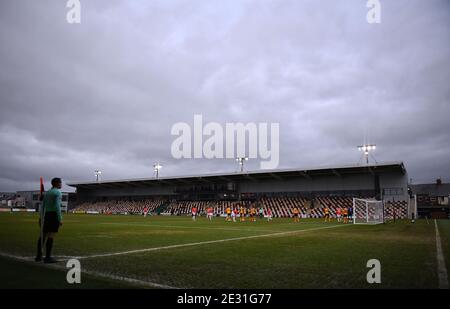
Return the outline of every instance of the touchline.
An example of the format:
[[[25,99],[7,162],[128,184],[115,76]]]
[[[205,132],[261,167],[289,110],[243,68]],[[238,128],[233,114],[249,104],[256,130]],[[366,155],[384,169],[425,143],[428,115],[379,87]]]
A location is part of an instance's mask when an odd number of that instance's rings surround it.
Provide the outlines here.
[[[189,123],[181,122],[175,123],[171,129],[171,135],[177,136],[171,146],[171,152],[173,157],[177,159],[186,158],[205,158],[209,159],[218,158],[224,158],[231,159],[239,157],[246,157],[254,159],[261,158],[260,169],[274,169],[278,167],[279,161],[279,123],[225,123],[224,127],[220,124],[216,122],[209,122],[204,125],[202,115],[195,114],[194,117],[193,129]],[[270,135],[269,132],[269,124],[270,126]],[[269,138],[270,140],[270,149],[269,146]]]

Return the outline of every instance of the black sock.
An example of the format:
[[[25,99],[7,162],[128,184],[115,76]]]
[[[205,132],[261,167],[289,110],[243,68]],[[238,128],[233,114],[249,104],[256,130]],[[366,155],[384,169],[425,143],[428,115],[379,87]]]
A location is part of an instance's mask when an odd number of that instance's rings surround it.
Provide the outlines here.
[[[41,237],[39,237],[37,245],[37,252],[36,257],[40,257],[38,258],[42,257],[42,248]]]
[[[48,238],[46,242],[46,258],[50,258],[51,257],[51,253],[53,245],[53,238]]]

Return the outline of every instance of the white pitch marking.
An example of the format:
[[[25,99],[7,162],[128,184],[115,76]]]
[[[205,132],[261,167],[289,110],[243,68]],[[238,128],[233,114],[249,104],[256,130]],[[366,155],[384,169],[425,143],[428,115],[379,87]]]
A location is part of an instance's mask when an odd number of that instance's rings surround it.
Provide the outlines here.
[[[278,233],[274,233],[259,235],[247,236],[231,238],[224,239],[199,242],[182,244],[172,245],[160,247],[147,248],[113,253],[109,253],[86,256],[75,257],[78,259],[96,258],[122,255],[138,253],[154,251],[192,246],[217,243],[232,241],[243,240],[265,237],[269,237],[278,236],[311,231],[317,230],[328,229],[347,226],[352,226],[350,225],[334,225],[331,226],[316,228],[301,230],[282,232]]]
[[[153,282],[147,281],[131,278],[109,274],[96,271],[84,270],[82,268],[81,272],[90,275],[118,281],[124,281],[132,284],[154,288],[173,289],[178,289],[178,288]],[[0,256],[6,257],[12,259],[29,262],[34,262],[34,257],[19,256],[7,253],[0,252]],[[67,268],[62,265],[52,264],[41,264],[43,263],[38,264],[34,264],[37,265],[49,268],[60,270],[67,271]],[[76,258],[75,256],[70,258]]]
[[[439,281],[439,288],[442,289],[449,289],[448,278],[447,271],[443,254],[440,236],[438,227],[436,218],[434,221],[435,224],[436,240],[437,264],[437,269]]]

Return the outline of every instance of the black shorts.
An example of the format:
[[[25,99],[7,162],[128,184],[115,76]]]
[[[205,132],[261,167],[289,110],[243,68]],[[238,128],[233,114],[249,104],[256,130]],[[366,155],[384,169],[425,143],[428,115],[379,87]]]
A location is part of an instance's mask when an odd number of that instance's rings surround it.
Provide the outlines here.
[[[44,224],[43,229],[44,233],[54,233],[58,232],[60,224],[58,217],[56,212],[46,212],[45,215],[44,220]]]

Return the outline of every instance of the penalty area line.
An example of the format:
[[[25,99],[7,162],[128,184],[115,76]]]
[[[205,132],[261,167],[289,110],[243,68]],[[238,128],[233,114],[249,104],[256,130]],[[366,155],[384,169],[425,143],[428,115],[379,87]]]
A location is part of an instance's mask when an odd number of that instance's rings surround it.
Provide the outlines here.
[[[280,236],[299,233],[335,228],[349,226],[353,226],[350,224],[348,225],[336,225],[324,227],[315,228],[291,231],[272,233],[267,234],[257,235],[238,237],[216,240],[205,241],[199,242],[180,244],[166,246],[141,249],[126,251],[111,253],[100,254],[85,256],[75,257],[78,259],[85,259],[107,257],[125,255],[131,254],[148,252],[171,249],[195,246],[199,245],[219,243],[234,241],[253,239],[258,238]]]

